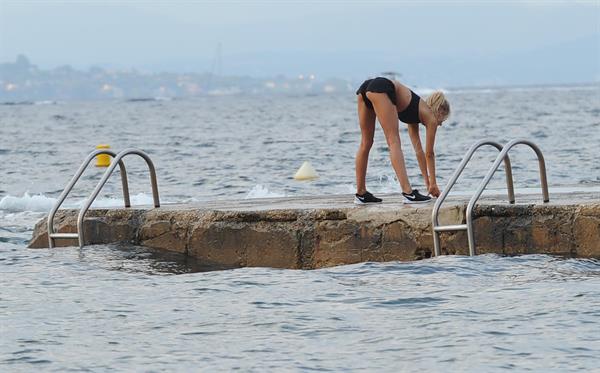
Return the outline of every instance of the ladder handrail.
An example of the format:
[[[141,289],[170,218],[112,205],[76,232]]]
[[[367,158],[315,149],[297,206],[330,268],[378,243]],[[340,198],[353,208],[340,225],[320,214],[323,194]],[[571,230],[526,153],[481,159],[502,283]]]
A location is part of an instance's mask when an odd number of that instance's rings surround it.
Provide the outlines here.
[[[481,147],[485,145],[490,145],[502,152],[503,147],[497,142],[490,140],[480,140],[472,145],[463,157],[463,159],[446,185],[441,194],[437,199],[433,208],[432,215],[432,224],[435,256],[440,256],[440,250],[439,233],[434,229],[440,226],[438,218],[440,209],[447,196],[475,152]],[[503,156],[505,167],[509,203],[513,204],[515,200],[511,162],[507,154]]]
[[[84,247],[84,232],[83,227],[84,217],[93,202],[97,197],[99,193],[113,172],[116,167],[117,163],[120,163],[122,158],[131,154],[138,155],[144,159],[148,166],[150,175],[154,206],[158,208],[160,205],[155,167],[149,156],[144,152],[138,149],[129,148],[117,153],[113,162],[108,168],[92,193],[85,202],[79,213],[77,223],[79,235],[79,246]]]
[[[475,204],[480,197],[483,191],[497,170],[502,160],[515,145],[521,144],[528,145],[536,153],[538,160],[541,185],[543,197],[543,203],[549,203],[549,195],[544,157],[540,149],[531,141],[524,139],[514,139],[505,145],[489,170],[487,174],[480,184],[474,195],[471,198],[467,207],[466,216],[466,221],[470,254],[471,256],[475,255],[475,242],[472,222],[473,218],[473,211]]]
[[[49,248],[53,248],[54,237],[51,236],[55,234],[54,229],[54,219],[57,212],[75,185],[89,165],[90,162],[98,155],[104,154],[115,157],[116,153],[110,150],[104,149],[100,149],[92,152],[87,156],[61,194],[48,215],[47,224],[48,232]],[[124,163],[119,159],[118,164],[120,168],[122,185],[125,207],[130,207],[130,201],[126,169]]]

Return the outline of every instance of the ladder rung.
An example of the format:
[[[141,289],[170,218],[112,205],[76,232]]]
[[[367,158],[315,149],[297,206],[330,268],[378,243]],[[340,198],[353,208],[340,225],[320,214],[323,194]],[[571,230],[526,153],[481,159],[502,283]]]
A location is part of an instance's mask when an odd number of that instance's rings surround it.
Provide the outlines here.
[[[75,239],[79,238],[79,237],[78,233],[53,233],[49,235],[51,238],[66,239]]]
[[[434,231],[438,232],[445,231],[454,231],[467,230],[467,225],[465,224],[461,224],[459,225],[452,225],[438,226],[434,227]]]

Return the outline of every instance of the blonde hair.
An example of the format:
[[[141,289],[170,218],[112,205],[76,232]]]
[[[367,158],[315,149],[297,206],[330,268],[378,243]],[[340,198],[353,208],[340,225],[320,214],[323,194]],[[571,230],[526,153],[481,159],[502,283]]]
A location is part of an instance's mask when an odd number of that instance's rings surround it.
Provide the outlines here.
[[[450,105],[442,91],[436,91],[427,97],[426,102],[429,107],[437,118],[441,119],[442,121],[447,119],[450,114]]]

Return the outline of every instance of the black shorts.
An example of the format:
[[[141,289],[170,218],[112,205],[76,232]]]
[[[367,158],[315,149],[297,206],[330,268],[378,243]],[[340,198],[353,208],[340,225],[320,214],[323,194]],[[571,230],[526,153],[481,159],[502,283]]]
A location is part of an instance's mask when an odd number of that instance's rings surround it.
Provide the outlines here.
[[[373,110],[373,106],[371,101],[366,97],[366,92],[386,93],[394,106],[396,105],[396,93],[394,83],[390,80],[386,78],[380,77],[375,78],[364,81],[356,92],[357,95],[361,94],[365,103],[368,108]]]

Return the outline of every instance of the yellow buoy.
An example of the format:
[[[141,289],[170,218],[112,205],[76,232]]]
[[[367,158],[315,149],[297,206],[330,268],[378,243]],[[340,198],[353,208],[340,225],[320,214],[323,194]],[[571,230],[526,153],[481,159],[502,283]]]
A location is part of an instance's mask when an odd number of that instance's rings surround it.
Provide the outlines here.
[[[294,179],[299,180],[309,180],[318,178],[318,176],[315,170],[310,163],[311,162],[305,161],[302,165],[298,170],[294,176]]]
[[[111,160],[111,156],[107,154],[100,154],[96,156],[96,167],[106,167],[110,166]],[[107,144],[100,144],[96,146],[96,149],[110,149],[110,146]]]

